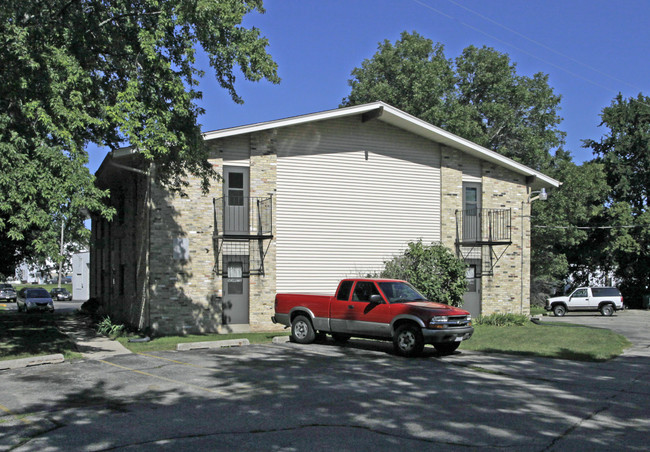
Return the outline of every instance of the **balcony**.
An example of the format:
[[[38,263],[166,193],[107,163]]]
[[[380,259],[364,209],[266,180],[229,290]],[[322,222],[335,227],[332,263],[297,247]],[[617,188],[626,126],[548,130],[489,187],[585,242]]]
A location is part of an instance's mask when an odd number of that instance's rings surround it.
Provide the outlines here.
[[[273,201],[272,197],[263,198],[259,197],[233,196],[232,195],[214,199],[214,216],[215,228],[214,233],[216,237],[233,240],[262,239],[272,238],[272,227]]]
[[[242,270],[245,277],[265,274],[264,261],[273,237],[273,198],[249,197],[233,195],[213,199],[214,215],[214,234],[213,238],[216,252],[214,270],[216,274],[226,277],[227,262],[236,256],[238,262],[244,262]]]
[[[508,245],[512,243],[511,236],[511,209],[471,209],[467,210],[456,210],[457,244],[461,246],[504,245]]]

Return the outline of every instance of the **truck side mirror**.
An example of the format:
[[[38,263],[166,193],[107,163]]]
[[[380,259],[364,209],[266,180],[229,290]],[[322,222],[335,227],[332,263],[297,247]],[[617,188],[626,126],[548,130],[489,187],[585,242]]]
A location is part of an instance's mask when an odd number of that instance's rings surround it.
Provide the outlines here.
[[[370,296],[369,302],[372,303],[379,304],[383,303],[383,298],[378,294],[374,294]]]

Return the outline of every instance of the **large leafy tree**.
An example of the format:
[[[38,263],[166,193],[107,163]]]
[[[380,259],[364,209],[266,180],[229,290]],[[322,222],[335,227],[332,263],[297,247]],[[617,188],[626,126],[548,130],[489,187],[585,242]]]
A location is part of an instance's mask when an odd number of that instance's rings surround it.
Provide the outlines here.
[[[534,168],[544,170],[552,160],[551,151],[563,146],[565,134],[557,128],[562,118],[558,115],[560,98],[548,84],[548,76],[539,72],[531,77],[516,74],[516,66],[507,55],[490,48],[469,46],[454,60],[445,58],[443,46],[415,33],[403,32],[397,42],[383,41],[372,58],[364,60],[360,67],[354,69],[349,84],[352,90],[341,105],[353,105],[381,100],[424,120]]]
[[[623,288],[636,297],[648,291],[650,278],[650,212],[649,208],[650,186],[650,97],[640,94],[635,98],[624,99],[620,93],[608,107],[604,108],[601,115],[601,126],[608,127],[608,132],[599,140],[585,140],[585,146],[591,148],[596,156],[596,161],[604,166],[611,192],[603,222],[612,228],[606,249],[607,253],[614,258],[617,276],[621,277]]]
[[[26,249],[41,251],[54,248],[52,241],[64,220],[70,239],[84,236],[79,211],[84,210],[110,216],[111,211],[100,202],[107,194],[97,189],[85,165],[88,159],[85,148],[91,142],[114,149],[128,144],[137,149],[148,162],[156,162],[156,176],[171,189],[182,189],[187,173],[199,176],[206,188],[212,175],[197,119],[204,111],[196,104],[203,94],[198,89],[198,79],[205,74],[196,66],[195,54],[200,49],[207,54],[218,84],[227,91],[235,102],[242,102],[235,89],[236,75],[254,81],[264,78],[277,84],[276,65],[266,51],[267,41],[257,29],[242,27],[242,17],[253,11],[263,12],[261,0],[4,0],[0,12],[0,178],[0,231],[3,241],[13,242],[11,256],[21,256]]]
[[[610,192],[603,165],[596,162],[587,162],[577,166],[567,155],[554,158],[548,171],[559,180],[563,181],[563,185],[552,193],[546,201],[538,201],[533,204],[532,231],[532,258],[531,263],[533,278],[531,289],[532,301],[540,304],[544,302],[547,294],[559,288],[567,282],[567,275],[571,275],[575,284],[588,284],[592,275],[611,269],[611,262],[604,258],[605,254],[607,230],[597,229],[602,223],[605,212],[605,204]]]

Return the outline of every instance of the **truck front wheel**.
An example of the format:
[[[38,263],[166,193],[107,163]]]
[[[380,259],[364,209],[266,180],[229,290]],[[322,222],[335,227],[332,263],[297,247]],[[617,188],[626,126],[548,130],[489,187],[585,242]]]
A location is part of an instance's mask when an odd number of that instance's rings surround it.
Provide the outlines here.
[[[308,344],[314,342],[316,333],[309,319],[303,315],[299,315],[294,318],[292,322],[291,335],[291,339],[295,342],[303,344]]]
[[[411,324],[405,324],[398,327],[395,333],[393,340],[395,350],[399,355],[409,357],[416,356],[422,353],[424,345],[424,341],[422,333],[419,327]]]
[[[566,313],[566,308],[562,305],[558,305],[560,304],[553,306],[553,312],[555,316],[560,317],[564,316]]]

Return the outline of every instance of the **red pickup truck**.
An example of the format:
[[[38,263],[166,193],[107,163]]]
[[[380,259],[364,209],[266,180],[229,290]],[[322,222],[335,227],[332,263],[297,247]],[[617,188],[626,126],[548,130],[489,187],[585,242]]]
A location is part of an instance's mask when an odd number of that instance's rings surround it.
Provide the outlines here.
[[[275,314],[272,318],[272,322],[291,327],[291,337],[293,341],[304,344],[313,342],[318,335],[331,334],[335,341],[347,341],[351,336],[387,340],[392,340],[397,353],[404,356],[415,356],[421,353],[425,344],[433,344],[440,354],[452,354],[462,342],[472,336],[471,316],[467,311],[444,304],[429,301],[407,282],[398,280],[376,279],[346,279],[340,282],[335,296],[292,294],[277,294],[275,300]]]

